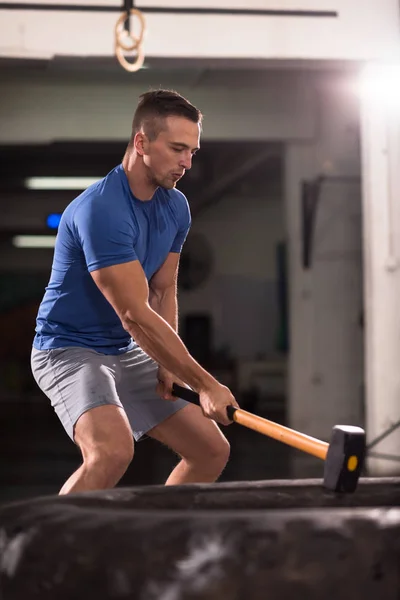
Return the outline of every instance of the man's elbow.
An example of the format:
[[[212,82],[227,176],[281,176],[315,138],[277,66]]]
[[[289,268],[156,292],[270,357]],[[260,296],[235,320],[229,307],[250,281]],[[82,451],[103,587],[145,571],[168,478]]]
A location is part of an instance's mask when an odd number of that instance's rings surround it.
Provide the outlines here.
[[[123,328],[128,332],[133,329],[137,327],[144,327],[148,319],[149,313],[151,309],[147,302],[142,304],[144,305],[139,305],[131,307],[127,307],[119,311],[119,317],[121,321]]]

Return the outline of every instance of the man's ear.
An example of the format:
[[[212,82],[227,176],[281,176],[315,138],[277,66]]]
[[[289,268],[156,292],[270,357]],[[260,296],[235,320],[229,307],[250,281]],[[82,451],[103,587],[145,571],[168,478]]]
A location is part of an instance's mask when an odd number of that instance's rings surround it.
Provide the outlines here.
[[[134,147],[138,155],[142,156],[147,153],[148,140],[145,134],[141,131],[140,131],[135,134],[134,143]]]

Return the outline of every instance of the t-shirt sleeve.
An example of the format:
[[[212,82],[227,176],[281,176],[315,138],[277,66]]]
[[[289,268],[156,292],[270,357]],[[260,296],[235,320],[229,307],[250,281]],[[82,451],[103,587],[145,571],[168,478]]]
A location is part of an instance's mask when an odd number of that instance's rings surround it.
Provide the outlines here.
[[[93,201],[89,201],[80,205],[77,209],[74,216],[74,224],[75,234],[83,251],[89,272],[105,267],[132,261],[138,258],[134,249],[139,234],[134,224],[118,211],[111,202],[107,205]]]
[[[182,248],[190,229],[191,225],[191,215],[189,206],[188,202],[186,198],[183,194],[180,194],[180,200],[178,204],[178,218],[179,228],[176,236],[171,247],[170,252],[179,253],[181,252]]]

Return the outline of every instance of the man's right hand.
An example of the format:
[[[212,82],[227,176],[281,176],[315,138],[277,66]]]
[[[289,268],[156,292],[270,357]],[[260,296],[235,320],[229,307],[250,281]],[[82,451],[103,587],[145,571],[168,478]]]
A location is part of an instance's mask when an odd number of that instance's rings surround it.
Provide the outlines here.
[[[204,414],[207,417],[214,420],[223,425],[229,425],[233,422],[227,417],[227,406],[231,405],[240,408],[235,399],[235,398],[227,387],[218,383],[210,389],[204,390],[200,392],[200,404]]]

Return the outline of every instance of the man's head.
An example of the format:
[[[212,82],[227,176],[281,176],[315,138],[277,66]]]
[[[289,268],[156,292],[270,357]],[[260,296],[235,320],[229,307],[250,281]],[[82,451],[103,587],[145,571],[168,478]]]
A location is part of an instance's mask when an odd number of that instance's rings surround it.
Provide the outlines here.
[[[142,158],[148,179],[156,186],[161,186],[168,189],[173,188],[177,182],[191,166],[192,157],[199,148],[202,118],[202,113],[177,92],[166,90],[149,91],[141,95],[133,120],[131,138],[128,149],[135,151]]]

